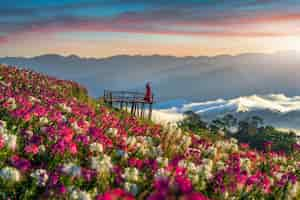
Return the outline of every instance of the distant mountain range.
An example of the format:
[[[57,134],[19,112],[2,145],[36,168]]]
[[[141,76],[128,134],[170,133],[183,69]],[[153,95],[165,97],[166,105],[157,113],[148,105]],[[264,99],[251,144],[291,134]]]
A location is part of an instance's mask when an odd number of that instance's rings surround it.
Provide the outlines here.
[[[123,89],[130,90],[143,90],[146,81],[151,81],[156,97],[160,101],[165,101],[175,99],[183,99],[194,102],[211,100],[220,98],[227,99],[255,94],[262,94],[281,93],[291,96],[295,96],[300,95],[300,54],[293,52],[282,52],[271,54],[245,54],[234,56],[224,55],[213,57],[185,57],[181,58],[169,56],[161,56],[157,55],[149,56],[132,56],[122,55],[99,59],[93,58],[81,58],[77,56],[43,55],[31,58],[11,57],[4,57],[0,58],[0,63],[4,63],[29,68],[61,78],[75,80],[85,85],[93,96],[101,96],[104,88],[119,90]]]

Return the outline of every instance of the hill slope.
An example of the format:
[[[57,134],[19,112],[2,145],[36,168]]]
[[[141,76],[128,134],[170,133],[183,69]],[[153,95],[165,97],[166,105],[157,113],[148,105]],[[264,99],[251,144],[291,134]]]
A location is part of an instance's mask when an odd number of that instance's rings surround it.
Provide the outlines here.
[[[31,71],[19,69],[0,65],[0,199],[92,199],[103,200],[120,198],[127,199],[172,199],[176,197],[183,199],[251,199],[271,198],[294,199],[299,198],[299,155],[297,151],[292,157],[273,152],[259,152],[251,150],[245,145],[239,146],[235,140],[221,139],[214,141],[209,138],[209,133],[201,132],[196,135],[171,128],[167,130],[158,125],[145,123],[122,112],[115,112],[104,106],[96,103],[88,97],[84,88],[73,82],[60,80]]]

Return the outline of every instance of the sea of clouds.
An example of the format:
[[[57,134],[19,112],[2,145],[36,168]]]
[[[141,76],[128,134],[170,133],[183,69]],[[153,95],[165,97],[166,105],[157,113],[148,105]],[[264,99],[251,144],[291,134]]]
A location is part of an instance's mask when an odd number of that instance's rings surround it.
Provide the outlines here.
[[[265,119],[265,122],[273,125],[278,128],[298,130],[300,125],[300,102],[300,96],[289,97],[283,94],[271,94],[267,95],[255,95],[239,97],[231,99],[220,99],[202,102],[188,102],[184,100],[173,100],[171,101],[158,103],[155,107],[153,115],[153,120],[159,122],[167,123],[168,122],[175,123],[183,118],[183,113],[186,111],[193,111],[201,116],[205,119],[210,120],[228,113],[234,114],[238,118],[247,116],[247,113],[253,115],[258,115]]]

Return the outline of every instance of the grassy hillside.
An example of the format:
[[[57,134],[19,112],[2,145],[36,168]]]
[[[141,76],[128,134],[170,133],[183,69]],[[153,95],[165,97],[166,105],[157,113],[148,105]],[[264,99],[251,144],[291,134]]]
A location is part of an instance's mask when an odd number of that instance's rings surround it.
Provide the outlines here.
[[[300,168],[299,146],[295,145],[295,152],[289,156],[269,151],[268,145],[266,150],[261,152],[252,150],[245,144],[239,145],[235,139],[210,138],[210,133],[204,132],[195,134],[186,132],[173,128],[165,129],[158,125],[141,121],[124,113],[112,110],[88,97],[86,89],[74,82],[60,80],[30,71],[0,65],[0,199],[73,199],[86,200],[93,199],[102,200],[125,199],[189,199],[300,199],[300,188],[299,184]]]

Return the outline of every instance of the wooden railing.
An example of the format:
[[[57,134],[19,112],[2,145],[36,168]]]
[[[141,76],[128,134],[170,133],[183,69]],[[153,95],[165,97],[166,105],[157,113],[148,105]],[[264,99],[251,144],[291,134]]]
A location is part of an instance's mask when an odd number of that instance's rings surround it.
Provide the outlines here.
[[[111,106],[112,107],[118,107],[121,109],[125,109],[127,112],[129,108],[130,109],[130,113],[133,115],[143,118],[145,117],[145,109],[147,105],[148,107],[148,118],[151,119],[152,111],[152,107],[154,96],[153,94],[151,100],[152,101],[148,101],[144,100],[145,94],[140,92],[126,91],[118,91],[104,90],[104,102]]]

